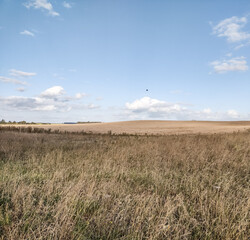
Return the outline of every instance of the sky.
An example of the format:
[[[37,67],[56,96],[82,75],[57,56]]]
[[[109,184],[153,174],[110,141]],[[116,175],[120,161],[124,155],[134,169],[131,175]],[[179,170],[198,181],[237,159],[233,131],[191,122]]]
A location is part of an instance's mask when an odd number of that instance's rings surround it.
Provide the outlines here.
[[[0,118],[9,121],[26,121],[59,123],[69,121],[116,121],[153,119],[166,120],[250,120],[250,0],[242,0],[123,0],[0,0]]]

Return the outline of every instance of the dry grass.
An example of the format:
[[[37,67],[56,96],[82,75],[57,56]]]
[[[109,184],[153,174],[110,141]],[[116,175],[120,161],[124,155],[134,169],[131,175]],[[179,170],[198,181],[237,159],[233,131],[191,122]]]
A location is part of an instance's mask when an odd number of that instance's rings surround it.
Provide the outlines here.
[[[146,120],[141,121],[131,121],[117,122],[99,123],[77,124],[62,124],[40,125],[39,124],[33,125],[32,124],[26,125],[21,125],[19,124],[15,126],[22,127],[27,127],[50,129],[53,131],[57,130],[61,131],[78,132],[83,131],[87,132],[100,133],[106,133],[111,131],[112,133],[117,134],[127,133],[130,134],[158,134],[162,135],[177,134],[182,134],[213,133],[225,133],[239,131],[245,131],[246,129],[250,129],[250,121],[190,121],[166,121]],[[2,125],[8,127],[7,123],[6,125]]]
[[[239,133],[206,135],[154,136],[122,136],[28,133],[0,132],[0,239],[130,239],[247,239],[249,232],[249,180],[250,132]]]

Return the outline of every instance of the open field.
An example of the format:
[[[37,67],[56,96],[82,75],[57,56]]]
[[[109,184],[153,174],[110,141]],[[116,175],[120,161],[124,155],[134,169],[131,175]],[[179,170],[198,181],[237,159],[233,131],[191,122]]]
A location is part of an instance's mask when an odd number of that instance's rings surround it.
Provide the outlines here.
[[[249,217],[250,203],[249,199],[250,145],[250,132],[229,133],[202,135],[130,136],[65,134],[23,133],[0,131],[0,239],[87,239],[102,240],[115,239],[127,240],[196,239],[248,239],[249,233]]]
[[[222,121],[218,122],[206,121],[152,121],[148,120],[146,121],[130,121],[120,122],[100,123],[78,124],[61,124],[41,125],[37,124],[35,125],[27,125],[32,127],[41,127],[47,129],[51,128],[53,130],[67,131],[72,132],[83,131],[97,133],[106,133],[110,131],[113,133],[118,134],[126,133],[131,134],[164,134],[162,135],[171,134],[184,134],[189,133],[193,134],[200,133],[218,133],[239,131],[243,131],[250,128],[250,121]],[[26,126],[26,125],[16,125],[19,127]]]

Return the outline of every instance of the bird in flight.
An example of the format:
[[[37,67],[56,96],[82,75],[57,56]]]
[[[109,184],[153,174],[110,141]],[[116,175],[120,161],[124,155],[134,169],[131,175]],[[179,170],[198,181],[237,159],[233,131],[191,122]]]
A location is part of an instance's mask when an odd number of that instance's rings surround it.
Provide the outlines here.
[[[148,89],[145,90],[148,91]]]

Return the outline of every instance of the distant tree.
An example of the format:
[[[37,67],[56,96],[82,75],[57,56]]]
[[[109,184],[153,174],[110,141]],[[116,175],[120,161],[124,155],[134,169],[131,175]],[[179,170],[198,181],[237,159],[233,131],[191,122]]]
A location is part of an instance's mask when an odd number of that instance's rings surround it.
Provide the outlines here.
[[[3,118],[0,123],[1,124],[6,124],[6,122]]]

